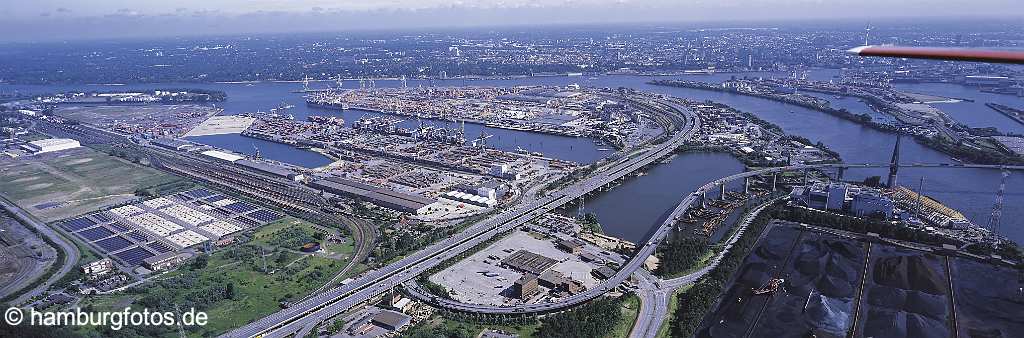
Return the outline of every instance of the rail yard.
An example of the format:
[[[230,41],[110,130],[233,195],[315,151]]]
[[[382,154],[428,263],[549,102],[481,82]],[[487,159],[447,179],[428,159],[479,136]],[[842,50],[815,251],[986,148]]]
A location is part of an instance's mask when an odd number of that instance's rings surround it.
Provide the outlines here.
[[[110,106],[59,104],[67,113],[31,117],[33,130],[47,136],[73,140],[88,148],[78,149],[61,141],[9,143],[6,147],[22,166],[7,189],[40,189],[24,168],[88,165],[81,155],[99,151],[128,165],[151,167],[180,180],[143,184],[134,193],[54,219],[52,226],[88,250],[76,287],[102,296],[68,295],[70,304],[102,305],[109,299],[132,303],[155,302],[147,288],[180,302],[188,297],[168,288],[174,282],[195,283],[215,294],[224,294],[217,269],[226,268],[229,282],[258,303],[251,311],[232,313],[238,297],[213,299],[203,306],[221,315],[221,321],[191,333],[232,337],[280,337],[325,332],[331,322],[351,321],[336,329],[350,334],[394,335],[425,320],[421,308],[527,320],[632,292],[647,297],[699,282],[730,257],[734,243],[746,250],[746,232],[756,214],[785,199],[795,208],[815,208],[814,193],[835,188],[820,181],[841,180],[843,169],[886,167],[877,164],[845,165],[835,152],[749,114],[715,102],[697,102],[630,90],[536,86],[532,87],[464,87],[327,90],[307,92],[309,106],[370,112],[353,120],[320,112],[297,120],[286,107],[204,120],[198,116],[182,125],[159,123],[159,105],[127,124],[104,114]],[[692,151],[728,152],[752,170],[708,183],[684,197],[643,240],[635,243],[600,234],[600,224],[584,224],[582,201],[643,175],[647,169]],[[910,229],[968,247],[973,243],[1005,243],[970,224],[954,232],[927,228],[961,222],[965,217],[903,187],[881,195],[858,187],[852,201],[851,213],[918,209]],[[579,163],[520,148],[512,152],[488,146],[487,135],[467,135],[465,123],[585,139],[619,150],[593,163]],[[896,307],[819,289],[815,306],[846,309],[854,318],[811,323],[804,329],[835,333],[848,328],[876,333],[880,316]],[[329,157],[327,165],[308,167],[269,159],[259,154],[211,146],[183,136],[190,132],[199,136],[231,133]],[[781,295],[741,311],[755,312],[751,326],[705,322],[700,335],[716,336],[718,331],[781,330],[762,319],[788,313],[780,288],[795,288],[792,280],[757,278],[735,282],[753,284],[753,295]],[[683,238],[696,238],[717,244],[700,265],[671,279],[649,276],[665,258],[658,248]],[[37,216],[68,205],[14,201]],[[50,306],[68,299],[52,296],[31,301],[32,306]],[[949,258],[945,269],[972,269],[977,267]],[[641,321],[633,332],[650,332],[658,320]],[[1003,266],[1017,263],[967,253],[957,257],[989,259]],[[580,204],[580,217],[565,216],[565,206]],[[866,261],[858,250],[846,250],[843,259]],[[932,323],[927,332],[953,332]],[[246,279],[265,285],[266,293],[254,288]],[[1001,322],[1003,329],[1018,325],[1010,319]],[[744,284],[725,296],[746,292]],[[927,313],[941,320],[956,315]],[[907,322],[896,329],[921,329]],[[733,310],[725,305],[708,316]],[[820,209],[834,211],[828,199]],[[804,250],[798,260],[818,252]],[[890,168],[903,167],[895,156]]]

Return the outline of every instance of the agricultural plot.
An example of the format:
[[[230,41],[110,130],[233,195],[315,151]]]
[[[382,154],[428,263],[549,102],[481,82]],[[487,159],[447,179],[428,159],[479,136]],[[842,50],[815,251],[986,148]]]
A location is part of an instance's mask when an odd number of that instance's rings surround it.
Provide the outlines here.
[[[42,220],[47,222],[82,214],[116,204],[136,199],[135,193],[137,189],[172,183],[182,179],[147,167],[142,166],[87,148],[83,148],[65,152],[24,157],[0,163],[0,194]]]

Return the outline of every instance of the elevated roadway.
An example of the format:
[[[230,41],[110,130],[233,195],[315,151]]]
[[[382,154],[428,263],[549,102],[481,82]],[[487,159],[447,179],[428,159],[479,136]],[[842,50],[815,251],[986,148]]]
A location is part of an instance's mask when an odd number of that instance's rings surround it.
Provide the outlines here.
[[[446,260],[454,257],[499,234],[512,230],[528,221],[610,183],[669,154],[691,137],[701,124],[699,118],[685,107],[677,103],[668,101],[652,101],[645,97],[639,99],[642,107],[655,110],[660,114],[685,115],[687,123],[666,141],[654,146],[638,156],[621,160],[586,179],[540,199],[472,225],[456,235],[433,244],[392,264],[366,274],[350,283],[330,290],[293,305],[287,308],[227,333],[223,337],[280,337],[292,334],[362,303],[411,279]],[[579,297],[581,302],[590,298]]]
[[[714,191],[731,182],[755,176],[775,174],[785,172],[807,170],[889,168],[890,164],[808,164],[769,168],[735,174],[707,183],[683,199],[633,257],[617,271],[615,275],[597,286],[582,293],[561,299],[555,302],[509,306],[498,306],[466,303],[431,295],[412,283],[406,283],[407,289],[413,297],[439,307],[462,312],[494,314],[541,313],[556,311],[571,307],[595,298],[619,285],[642,266],[647,257],[653,253],[657,246],[672,230],[674,225],[694,203],[699,203],[705,194]],[[751,219],[748,218],[709,265],[686,276],[670,280],[657,282],[659,289],[666,287],[676,287],[694,282],[713,269],[743,232]],[[958,168],[1012,170],[1024,170],[1024,166],[1010,166],[959,164],[936,164],[914,163],[898,165],[902,168]]]
[[[701,121],[685,107],[671,101],[657,101],[649,104],[687,115],[687,124],[669,139],[636,157],[624,159],[580,182],[520,207],[506,211],[492,218],[472,225],[457,235],[433,244],[392,264],[364,275],[351,283],[335,288],[223,335],[225,337],[282,337],[302,330],[353,307],[408,281],[446,260],[453,258],[495,236],[516,228],[528,221],[620,178],[669,154],[691,137]],[[596,287],[579,294],[565,298],[553,303],[532,304],[504,307],[462,303],[421,294],[425,300],[437,306],[465,312],[503,314],[552,312],[581,304],[605,293],[624,281],[641,266],[644,260],[653,253],[657,246],[672,230],[672,226],[694,202],[699,202],[703,195],[729,182],[754,176],[791,171],[825,169],[888,168],[890,164],[814,164],[770,168],[731,175],[708,183],[683,199],[664,222],[638,251],[613,277]],[[975,165],[963,164],[930,164],[916,163],[899,166],[916,168],[931,167],[972,168],[1014,170],[1024,170],[1024,166]],[[674,281],[680,285],[698,280],[699,276],[688,276],[688,278]]]

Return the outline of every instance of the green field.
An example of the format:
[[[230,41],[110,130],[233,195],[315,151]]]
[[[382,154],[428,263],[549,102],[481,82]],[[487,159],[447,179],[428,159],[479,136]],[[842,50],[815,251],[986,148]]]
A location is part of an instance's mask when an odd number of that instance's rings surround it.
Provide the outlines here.
[[[224,248],[211,255],[204,266],[191,262],[170,273],[156,276],[150,281],[119,296],[91,296],[81,306],[92,306],[95,311],[116,310],[129,304],[134,308],[147,308],[173,311],[176,306],[185,309],[194,308],[206,312],[210,322],[205,327],[186,330],[190,336],[208,336],[220,334],[253,321],[281,309],[282,302],[296,302],[328,281],[347,264],[348,260],[330,258],[321,253],[313,255],[298,252],[289,247],[270,245],[294,240],[295,233],[289,229],[297,229],[302,233],[312,235],[313,231],[308,222],[289,217],[262,228],[253,234],[253,241]],[[339,244],[332,247],[340,252],[352,252],[351,244]],[[176,336],[176,331],[172,330],[159,335],[170,337]],[[358,274],[362,269],[356,269],[348,274]],[[264,272],[264,257],[266,268]]]
[[[628,295],[626,299],[621,302],[620,309],[622,313],[622,318],[613,330],[607,337],[612,338],[624,338],[628,337],[637,319],[639,313],[640,299],[634,295]]]
[[[675,313],[678,309],[679,303],[678,299],[680,294],[685,292],[691,288],[693,284],[688,284],[676,290],[672,294],[668,301],[668,309],[666,319],[662,323],[657,332],[656,338],[668,338],[672,319],[675,318]]]
[[[115,204],[132,200],[137,189],[179,182],[183,180],[152,168],[133,163],[87,148],[81,148],[61,153],[25,157],[0,163],[0,194],[17,204],[43,221],[48,222],[82,214]]]
[[[401,336],[411,338],[431,338],[436,337],[469,338],[475,337],[485,329],[498,330],[513,333],[517,335],[521,338],[529,338],[534,337],[540,324],[536,323],[525,325],[493,325],[472,323],[445,318],[436,314],[411,328]]]

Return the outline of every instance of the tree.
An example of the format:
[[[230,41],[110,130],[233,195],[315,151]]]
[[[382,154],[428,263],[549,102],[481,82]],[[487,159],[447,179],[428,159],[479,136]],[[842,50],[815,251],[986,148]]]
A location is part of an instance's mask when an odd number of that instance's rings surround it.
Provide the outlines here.
[[[192,268],[197,270],[205,268],[208,264],[208,259],[207,255],[200,254],[200,255],[196,257],[191,266]]]
[[[226,285],[225,290],[225,298],[228,299],[235,299],[236,297],[236,293],[235,286],[233,282],[230,282]]]

